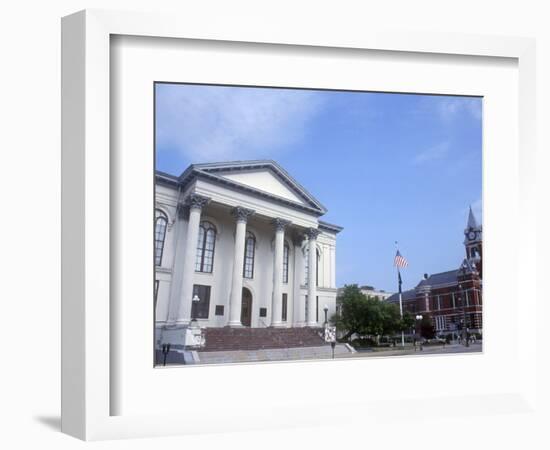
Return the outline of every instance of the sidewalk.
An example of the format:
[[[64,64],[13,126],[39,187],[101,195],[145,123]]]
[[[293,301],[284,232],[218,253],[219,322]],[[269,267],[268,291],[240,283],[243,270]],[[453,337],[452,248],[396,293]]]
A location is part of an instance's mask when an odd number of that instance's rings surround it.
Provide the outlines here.
[[[386,357],[393,356],[418,355],[419,356],[431,354],[443,354],[466,353],[477,353],[482,352],[482,344],[478,342],[476,343],[472,343],[468,348],[461,344],[450,344],[443,346],[425,346],[422,351],[418,345],[415,352],[414,347],[405,347],[405,350],[398,347],[389,350],[375,351],[359,351],[355,353],[345,354],[335,356],[338,358]]]

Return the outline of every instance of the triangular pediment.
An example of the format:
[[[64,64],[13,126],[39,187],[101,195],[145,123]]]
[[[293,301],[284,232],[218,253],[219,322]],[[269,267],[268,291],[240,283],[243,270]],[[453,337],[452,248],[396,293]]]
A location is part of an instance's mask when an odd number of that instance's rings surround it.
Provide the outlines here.
[[[303,204],[305,204],[304,200],[295,193],[289,188],[277,177],[270,171],[266,169],[257,170],[238,172],[225,173],[218,174],[222,177],[248,186],[256,189],[261,190],[280,197]]]
[[[260,193],[282,201],[313,210],[320,214],[324,214],[327,209],[281,167],[276,162],[267,160],[259,161],[241,161],[220,163],[194,164],[180,177],[182,181],[193,174],[207,176],[212,180],[231,185],[235,188],[242,188]]]

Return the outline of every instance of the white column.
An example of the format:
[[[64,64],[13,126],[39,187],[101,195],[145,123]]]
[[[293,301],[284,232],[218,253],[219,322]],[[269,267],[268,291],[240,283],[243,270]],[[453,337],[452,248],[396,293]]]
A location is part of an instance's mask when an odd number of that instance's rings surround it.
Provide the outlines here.
[[[185,254],[186,226],[184,216],[184,209],[186,208],[182,202],[177,207],[176,217],[174,226],[175,230],[174,243],[174,258],[172,274],[170,286],[168,306],[166,314],[166,324],[172,324],[176,322],[179,303],[181,296],[181,286],[183,270],[183,262],[185,258]]]
[[[301,293],[302,277],[303,265],[304,265],[302,249],[303,236],[296,236],[293,241],[294,247],[294,267],[293,290],[294,325],[299,326],[305,326],[306,322],[305,313],[305,305]]]
[[[170,318],[169,322],[176,325],[189,323],[191,318],[191,311],[193,288],[193,279],[200,220],[202,208],[209,202],[209,198],[201,196],[197,194],[191,194],[186,200],[184,204],[179,207],[180,215],[184,205],[189,207],[189,215],[184,247],[179,247],[184,239],[180,230],[177,242],[176,254],[173,271],[172,287],[170,302]]]
[[[323,278],[322,287],[331,287],[331,281],[330,276],[331,278],[330,261],[330,246],[324,243],[323,248],[322,258],[321,258],[323,266]]]
[[[335,288],[336,288],[336,280],[335,275],[336,275],[335,271],[336,265],[335,246],[331,245],[330,249],[331,265],[330,269],[331,273],[330,280],[330,286],[328,287]]]
[[[316,228],[309,228],[306,233],[309,239],[308,244],[309,253],[308,258],[308,309],[307,326],[314,327],[318,326],[316,319],[316,298],[317,294],[316,283],[317,261],[317,253],[316,249],[317,237],[320,232]]]
[[[242,296],[243,274],[244,253],[245,249],[246,225],[248,218],[254,211],[241,207],[237,207],[233,209],[232,213],[236,219],[236,226],[233,269],[232,278],[232,285],[230,295],[230,303],[229,326],[234,327],[238,327],[242,326],[241,319]]]
[[[283,327],[287,324],[282,322],[282,295],[283,273],[284,234],[285,227],[290,223],[290,221],[278,218],[272,220],[275,227],[275,249],[273,273],[272,313],[271,316],[271,326],[276,327]],[[288,307],[288,298],[287,300],[287,309]],[[288,315],[288,308],[287,310],[287,317]]]

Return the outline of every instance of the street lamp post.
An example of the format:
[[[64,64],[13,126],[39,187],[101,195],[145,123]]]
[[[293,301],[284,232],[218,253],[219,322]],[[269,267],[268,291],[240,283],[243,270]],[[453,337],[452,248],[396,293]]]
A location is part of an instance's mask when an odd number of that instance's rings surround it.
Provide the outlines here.
[[[192,315],[191,326],[195,328],[198,324],[197,323],[197,314],[198,304],[200,301],[200,297],[199,299],[198,295],[194,295],[192,299]]]
[[[197,349],[202,347],[205,345],[205,341],[203,331],[198,323],[198,308],[200,300],[199,295],[194,295],[192,299],[191,321],[185,332],[185,347],[188,352],[193,349]]]
[[[421,338],[421,334],[419,328],[419,323],[422,321],[423,317],[421,314],[417,314],[415,318],[416,318],[416,326],[415,335],[418,334]],[[422,343],[420,343],[420,350],[423,350]],[[416,351],[416,347],[415,345],[415,349]]]
[[[335,356],[336,338],[336,327],[330,327],[327,319],[328,307],[329,306],[325,305],[324,310],[325,314],[324,335],[324,341],[330,344],[332,352],[332,358],[333,360]]]

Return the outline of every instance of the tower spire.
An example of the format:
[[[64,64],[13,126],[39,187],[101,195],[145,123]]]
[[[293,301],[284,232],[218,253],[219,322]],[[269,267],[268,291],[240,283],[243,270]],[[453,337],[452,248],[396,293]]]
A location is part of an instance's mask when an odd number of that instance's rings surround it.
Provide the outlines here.
[[[478,224],[476,219],[473,213],[471,205],[469,207],[469,214],[468,218],[467,229],[476,229],[478,228]]]
[[[469,210],[467,226],[464,232],[465,237],[464,242],[466,249],[466,255],[468,263],[472,266],[475,267],[481,276],[482,272],[482,226],[477,221],[470,204]]]

